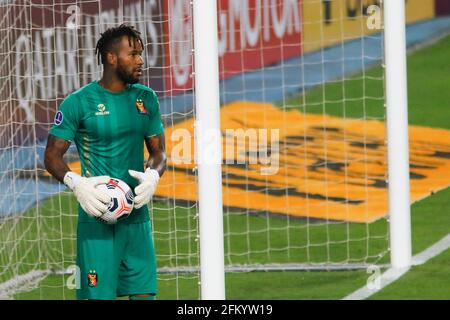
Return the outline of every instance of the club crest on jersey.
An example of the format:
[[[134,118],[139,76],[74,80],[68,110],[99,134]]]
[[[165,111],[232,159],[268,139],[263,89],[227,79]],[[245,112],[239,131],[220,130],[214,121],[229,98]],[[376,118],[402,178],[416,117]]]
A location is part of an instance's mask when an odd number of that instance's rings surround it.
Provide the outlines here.
[[[96,270],[90,270],[87,276],[88,278],[88,286],[91,287],[96,287],[98,282],[98,276],[96,272]]]
[[[98,104],[97,108],[98,110],[99,111],[94,114],[97,115],[108,115],[109,113],[109,111],[106,111],[106,106],[103,104]]]
[[[136,102],[136,107],[139,113],[146,114],[147,112],[147,111],[145,107],[144,102],[143,103],[142,99],[137,99]]]

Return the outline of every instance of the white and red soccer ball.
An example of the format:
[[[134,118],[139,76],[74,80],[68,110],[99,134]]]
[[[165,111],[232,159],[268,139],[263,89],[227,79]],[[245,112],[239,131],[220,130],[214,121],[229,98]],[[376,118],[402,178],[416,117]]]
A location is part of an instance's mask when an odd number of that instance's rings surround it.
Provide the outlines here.
[[[114,224],[121,220],[126,219],[130,214],[133,209],[134,200],[134,196],[132,191],[130,187],[123,181],[119,179],[115,178],[111,178],[107,184],[102,184],[97,187],[101,190],[105,191],[112,199],[108,207],[108,210],[101,216],[98,219],[108,224]]]

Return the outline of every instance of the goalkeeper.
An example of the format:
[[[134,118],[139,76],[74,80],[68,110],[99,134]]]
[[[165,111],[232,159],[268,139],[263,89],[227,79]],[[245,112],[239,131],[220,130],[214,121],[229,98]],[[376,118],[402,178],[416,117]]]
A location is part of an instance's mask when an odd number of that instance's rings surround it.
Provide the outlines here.
[[[122,25],[105,31],[97,42],[96,51],[98,61],[103,64],[103,75],[99,81],[93,81],[67,96],[56,113],[53,126],[50,131],[45,152],[45,167],[55,178],[64,183],[73,191],[79,203],[77,229],[77,265],[80,271],[80,286],[77,290],[77,299],[115,299],[119,296],[127,296],[133,300],[154,300],[157,292],[156,273],[156,261],[152,236],[152,230],[147,204],[151,199],[166,165],[164,130],[162,124],[157,96],[153,90],[138,83],[143,71],[142,51],[144,47],[139,32],[131,26]],[[135,196],[134,208],[130,216],[114,225],[109,225],[97,220],[105,211],[111,199],[106,193],[96,189],[96,185],[108,182],[110,176],[124,181],[134,190]],[[73,140],[76,146],[80,157],[82,176],[72,171],[62,158]],[[144,172],[144,141],[150,155]]]

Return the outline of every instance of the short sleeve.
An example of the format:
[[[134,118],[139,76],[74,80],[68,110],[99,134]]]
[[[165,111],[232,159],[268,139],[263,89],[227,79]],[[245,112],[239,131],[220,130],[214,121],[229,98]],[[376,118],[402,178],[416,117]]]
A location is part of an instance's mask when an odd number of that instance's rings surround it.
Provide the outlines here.
[[[153,136],[161,134],[164,132],[164,127],[161,118],[160,107],[158,99],[155,93],[153,91],[150,95],[151,103],[150,101],[149,116],[149,124],[147,127],[146,131],[145,136]]]
[[[62,102],[55,116],[53,125],[49,132],[50,134],[68,141],[73,141],[77,131],[79,122],[79,118],[77,110],[77,101],[76,96],[70,95]]]

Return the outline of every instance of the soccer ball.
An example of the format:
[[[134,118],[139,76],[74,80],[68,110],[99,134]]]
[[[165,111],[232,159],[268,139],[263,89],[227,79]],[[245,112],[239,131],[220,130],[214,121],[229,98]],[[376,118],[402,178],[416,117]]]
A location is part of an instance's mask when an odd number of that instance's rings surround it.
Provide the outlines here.
[[[97,219],[108,224],[114,224],[121,220],[126,219],[130,214],[133,209],[134,200],[134,196],[132,191],[130,187],[123,181],[119,179],[115,178],[111,178],[107,184],[102,184],[96,187],[104,191],[113,198],[112,199],[108,207],[108,210],[101,216]]]

